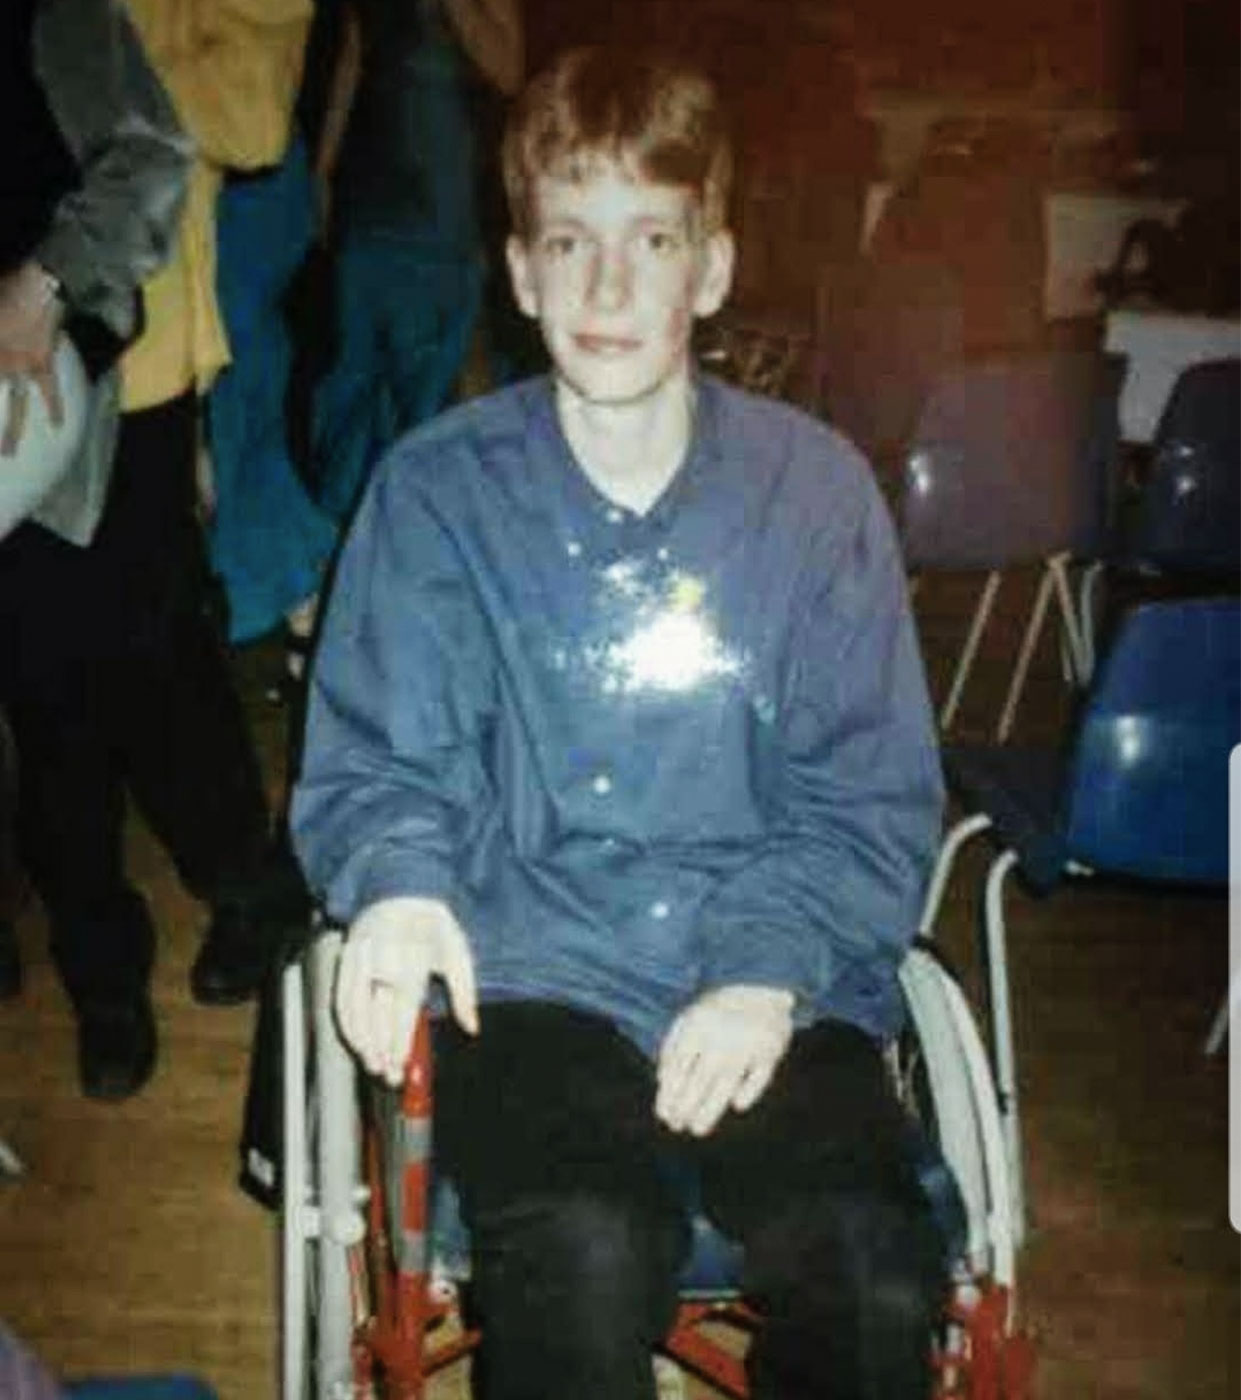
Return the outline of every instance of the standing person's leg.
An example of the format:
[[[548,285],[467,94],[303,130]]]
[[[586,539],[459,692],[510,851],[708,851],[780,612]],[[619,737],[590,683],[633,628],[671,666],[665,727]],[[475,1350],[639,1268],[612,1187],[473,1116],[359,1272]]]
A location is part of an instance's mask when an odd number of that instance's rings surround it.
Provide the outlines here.
[[[385,371],[395,412],[394,431],[399,435],[436,415],[449,404],[463,370],[480,314],[483,282],[481,263],[467,256],[431,262],[416,246],[393,245],[384,339],[386,354]]]
[[[207,1003],[242,1000],[256,990],[282,919],[301,911],[292,865],[283,866],[272,853],[267,803],[256,754],[210,602],[210,583],[195,497],[196,402],[188,396],[123,418],[107,532],[99,540],[121,585],[123,642],[108,663],[106,710],[132,792],[192,893],[212,906],[212,922],[192,975],[193,993]]]
[[[16,743],[9,721],[0,702],[0,1001],[16,997],[21,991],[22,971],[14,930],[14,923],[24,887],[17,854],[18,765]]]
[[[390,239],[365,229],[348,228],[334,250],[334,278],[337,321],[335,359],[315,389],[311,415],[312,490],[318,505],[339,523],[348,520],[377,453],[386,444],[389,409],[384,403],[385,387],[382,373],[380,312],[390,294],[387,250]]]
[[[290,611],[317,592],[337,534],[335,524],[313,504],[291,458],[285,409],[293,351],[280,297],[308,253],[314,201],[303,146],[295,139],[281,167],[261,175],[232,178],[220,198],[217,238],[217,294],[228,332],[233,361],[216,381],[206,402],[215,501],[207,534],[213,572],[224,582],[229,604],[229,640],[250,641],[280,625]]]
[[[79,1073],[83,1091],[93,1098],[123,1098],[139,1089],[155,1067],[155,1029],[148,988],[154,956],[155,934],[144,899],[125,878],[123,853],[124,797],[119,768],[106,735],[98,727],[90,686],[70,692],[28,696],[13,709],[22,760],[22,849],[27,870],[47,913],[53,957],[77,1017]]]
[[[107,572],[97,552],[70,545],[36,525],[25,525],[0,547],[0,696],[12,723],[21,765],[19,819],[23,864],[48,914],[52,954],[77,1016],[80,1078],[86,1094],[117,1099],[136,1091],[151,1073],[155,1056],[155,1028],[147,988],[154,950],[154,933],[144,901],[125,878],[123,854],[124,799],[120,764],[106,722],[100,687],[102,663],[114,641]]]
[[[729,1114],[701,1146],[704,1200],[715,1220],[746,1247],[746,1288],[766,1317],[748,1359],[754,1400],[916,1400],[931,1393],[931,1334],[946,1288],[943,1247],[910,1159],[907,1126],[891,1092],[879,1048],[858,1030],[836,1023],[824,1023],[798,1033],[767,1094],[746,1114]]]
[[[457,1182],[472,1236],[476,1296],[484,1334],[480,1365],[484,1400],[548,1400],[559,1395],[604,1400],[654,1400],[651,1349],[671,1323],[676,1301],[676,1274],[687,1244],[687,1227],[660,1165],[666,1145],[653,1114],[654,1086],[651,1066],[607,1022],[543,1003],[486,1005],[477,1041],[445,1024],[437,1037],[435,1142],[437,1157]]]

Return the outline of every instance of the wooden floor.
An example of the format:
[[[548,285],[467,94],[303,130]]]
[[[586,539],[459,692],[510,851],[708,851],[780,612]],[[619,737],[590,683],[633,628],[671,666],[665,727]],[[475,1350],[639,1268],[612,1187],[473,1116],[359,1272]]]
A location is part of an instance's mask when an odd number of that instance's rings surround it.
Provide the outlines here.
[[[1226,1057],[1204,1061],[1199,1045],[1226,977],[1226,920],[1223,900],[1099,884],[1074,886],[1041,903],[1014,889],[1008,919],[1034,1230],[1019,1267],[1024,1315],[1039,1340],[1039,1396],[1047,1400],[1234,1400],[1239,1393],[1240,1252],[1227,1220]],[[32,906],[19,928],[30,976],[21,1002],[0,1008],[0,1129],[29,1165],[25,1179],[0,1188],[0,1316],[67,1374],[190,1368],[215,1384],[222,1400],[275,1400],[275,1239],[272,1219],[235,1189],[236,1144],[252,1011],[199,1009],[190,1002],[185,979],[204,913],[180,892],[158,848],[135,826],[133,868],[154,906],[163,937],[155,985],[162,1043],[158,1076],[138,1099],[117,1107],[92,1106],[76,1093],[71,1022],[47,960],[41,916]],[[974,986],[972,940],[981,861],[963,862],[941,925],[942,941]],[[928,587],[918,599],[929,668],[941,694],[948,643],[963,611],[959,584]],[[262,646],[239,657],[239,669],[278,793],[281,711],[261,698],[276,655]],[[1065,713],[1054,648],[1041,651],[1020,723],[1024,732],[1053,733]],[[985,651],[980,685],[970,696],[962,725],[975,725],[994,696],[1009,642]],[[467,1393],[459,1375],[438,1388],[442,1400]]]

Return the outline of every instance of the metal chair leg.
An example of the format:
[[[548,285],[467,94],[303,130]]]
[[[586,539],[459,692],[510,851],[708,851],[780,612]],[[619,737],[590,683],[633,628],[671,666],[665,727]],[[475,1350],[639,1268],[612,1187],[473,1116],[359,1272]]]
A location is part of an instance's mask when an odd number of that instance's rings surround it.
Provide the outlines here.
[[[1051,599],[1054,584],[1050,570],[1045,568],[1040,580],[1035,600],[1022,641],[1002,711],[995,732],[996,740],[1001,743],[1006,742],[1010,734],[1017,706],[1024,690],[1024,685],[1035,646],[1041,633]]]
[[[1241,1005],[1241,967],[1231,978],[1229,988],[1216,1014],[1204,1045],[1204,1055],[1213,1056],[1218,1053],[1229,1030],[1233,1010]]]
[[[948,697],[940,712],[939,723],[941,731],[946,732],[952,724],[982,636],[993,609],[995,598],[1000,585],[1001,573],[997,570],[989,573],[974,613],[966,639],[959,657]]]
[[[1004,1129],[1010,1169],[1014,1242],[1019,1247],[1026,1235],[1026,1207],[1019,1107],[1006,946],[1006,929],[1003,911],[1003,886],[1008,874],[1018,862],[1017,852],[1011,849],[1001,853],[992,864],[986,879],[984,902],[984,929],[991,1011],[993,1051],[996,1088]]]
[[[1072,678],[1078,686],[1084,686],[1089,682],[1092,666],[1077,610],[1074,605],[1068,570],[1071,562],[1070,555],[1064,553],[1053,557],[1046,565],[1051,573],[1062,620],[1063,634],[1067,641],[1073,674]]]
[[[1078,607],[1079,621],[1079,631],[1082,642],[1082,656],[1084,664],[1083,683],[1087,683],[1093,674],[1096,663],[1096,636],[1097,592],[1104,575],[1105,565],[1098,560],[1087,564],[1081,576]]]

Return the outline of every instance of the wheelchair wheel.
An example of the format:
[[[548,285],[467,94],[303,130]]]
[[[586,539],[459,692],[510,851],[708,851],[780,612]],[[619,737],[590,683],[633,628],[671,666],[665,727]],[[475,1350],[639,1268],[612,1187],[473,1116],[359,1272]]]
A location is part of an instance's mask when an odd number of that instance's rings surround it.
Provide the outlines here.
[[[331,931],[316,938],[302,958],[285,969],[282,987],[284,1172],[282,1193],[281,1400],[354,1400],[356,1393],[352,1362],[353,1306],[349,1251],[363,1237],[355,1067],[336,1034],[331,1011],[331,993],[341,939]]]

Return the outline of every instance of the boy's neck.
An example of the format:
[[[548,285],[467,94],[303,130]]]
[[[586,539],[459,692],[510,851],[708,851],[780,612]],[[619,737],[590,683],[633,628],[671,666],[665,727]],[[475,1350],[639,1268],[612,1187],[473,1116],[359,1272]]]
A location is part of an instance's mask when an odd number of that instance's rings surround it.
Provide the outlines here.
[[[656,394],[628,404],[595,404],[583,398],[566,382],[556,379],[556,406],[561,427],[579,466],[595,487],[609,500],[642,515],[659,499],[684,460],[692,433],[694,409],[694,388],[687,368],[684,374],[664,384]]]

